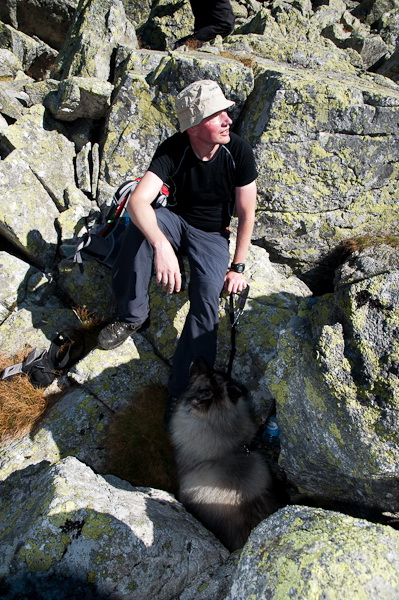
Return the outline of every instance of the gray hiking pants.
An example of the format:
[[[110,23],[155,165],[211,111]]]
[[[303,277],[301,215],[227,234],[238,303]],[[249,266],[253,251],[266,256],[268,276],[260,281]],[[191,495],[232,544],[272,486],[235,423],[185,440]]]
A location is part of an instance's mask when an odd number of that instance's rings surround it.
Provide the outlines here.
[[[158,224],[176,251],[188,257],[190,268],[189,298],[190,302],[189,312],[173,358],[172,371],[168,386],[170,394],[177,396],[187,387],[190,365],[194,359],[201,356],[213,367],[216,356],[218,313],[220,296],[229,262],[229,250],[228,235],[224,232],[205,232],[189,225],[183,218],[162,207],[155,210]],[[152,269],[154,251],[152,246],[135,226],[130,223],[114,266],[112,275],[113,289],[117,303],[120,320],[133,324],[142,324],[149,315],[149,303],[148,290]]]

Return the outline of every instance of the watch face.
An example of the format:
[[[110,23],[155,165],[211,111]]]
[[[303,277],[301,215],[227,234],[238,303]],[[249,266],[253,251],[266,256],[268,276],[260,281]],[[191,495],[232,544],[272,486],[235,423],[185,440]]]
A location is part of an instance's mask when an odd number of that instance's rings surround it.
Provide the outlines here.
[[[245,264],[241,263],[239,263],[233,264],[235,263],[231,264],[231,269],[236,272],[240,273],[244,272],[245,268]]]

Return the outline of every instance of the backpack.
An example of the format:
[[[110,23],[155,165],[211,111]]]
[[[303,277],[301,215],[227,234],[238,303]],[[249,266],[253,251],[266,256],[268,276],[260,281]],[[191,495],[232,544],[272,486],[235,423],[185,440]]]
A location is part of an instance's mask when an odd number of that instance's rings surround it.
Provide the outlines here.
[[[83,270],[83,257],[85,254],[111,268],[119,251],[123,236],[129,223],[130,218],[126,210],[126,206],[130,195],[137,186],[141,179],[140,177],[133,180],[128,180],[121,184],[114,193],[110,207],[105,217],[97,216],[94,220],[89,217],[85,217],[85,224],[77,241],[73,258],[74,262],[78,264],[82,272]],[[168,205],[169,186],[163,184],[159,193],[151,205],[155,208]]]
[[[69,368],[75,362],[83,355],[83,349],[79,348],[79,355],[72,357],[71,353],[73,342],[70,338],[62,333],[59,333],[51,343],[50,348],[47,350],[40,348],[33,349],[21,363],[16,364],[6,367],[0,374],[0,381],[5,381],[13,377],[18,374],[24,374],[28,376],[32,384],[36,388],[44,388],[51,384],[57,375],[57,371]]]

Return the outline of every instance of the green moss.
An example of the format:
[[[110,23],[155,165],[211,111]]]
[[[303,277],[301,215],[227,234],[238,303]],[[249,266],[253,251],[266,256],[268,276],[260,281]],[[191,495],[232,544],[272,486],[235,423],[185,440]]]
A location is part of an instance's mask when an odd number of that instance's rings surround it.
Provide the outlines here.
[[[65,545],[61,540],[57,541],[54,540],[48,541],[28,539],[20,549],[17,554],[18,559],[24,561],[31,573],[46,572],[52,567],[53,563],[59,561],[62,557],[65,551]]]
[[[275,397],[277,406],[284,408],[286,404],[290,399],[290,387],[288,383],[283,380],[279,381],[272,381],[270,384],[270,389],[274,397]]]
[[[85,522],[82,531],[82,535],[87,539],[98,540],[105,537],[112,539],[114,532],[113,524],[114,520],[111,515],[108,515],[96,512],[94,515],[90,511],[85,518]]]
[[[324,147],[318,142],[315,142],[310,144],[310,149],[312,157],[314,160],[319,159],[331,159],[331,153],[326,151]],[[330,167],[331,165],[335,169],[335,165],[330,163]]]
[[[304,376],[305,388],[305,393],[312,408],[316,413],[320,412],[322,413],[327,410],[327,406],[325,401],[325,397],[317,382],[314,381],[312,377],[308,377]]]
[[[139,588],[139,584],[138,583],[134,581],[130,581],[128,585],[127,584],[127,589],[133,592]]]
[[[336,423],[330,423],[329,428],[330,434],[336,439],[339,444],[339,445],[343,446],[345,442],[344,441],[341,434],[340,430]]]

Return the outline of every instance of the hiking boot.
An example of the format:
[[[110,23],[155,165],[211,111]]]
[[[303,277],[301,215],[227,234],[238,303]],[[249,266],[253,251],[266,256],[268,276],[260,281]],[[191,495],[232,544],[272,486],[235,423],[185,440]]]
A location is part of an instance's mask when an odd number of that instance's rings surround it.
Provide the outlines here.
[[[166,408],[164,415],[163,424],[164,430],[168,433],[170,433],[169,429],[170,423],[171,418],[176,406],[178,401],[178,397],[177,396],[169,395],[167,399],[167,403]]]
[[[107,350],[116,348],[123,344],[124,341],[134,333],[139,330],[144,328],[144,326],[148,326],[149,320],[145,321],[146,322],[136,325],[121,321],[115,321],[109,324],[101,330],[98,336],[97,343],[102,349]]]

